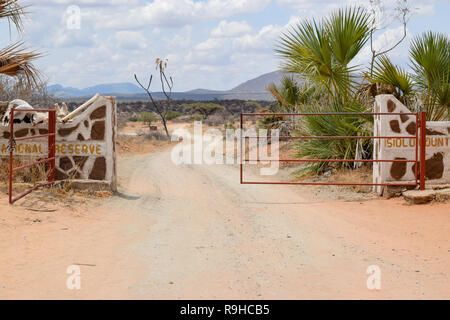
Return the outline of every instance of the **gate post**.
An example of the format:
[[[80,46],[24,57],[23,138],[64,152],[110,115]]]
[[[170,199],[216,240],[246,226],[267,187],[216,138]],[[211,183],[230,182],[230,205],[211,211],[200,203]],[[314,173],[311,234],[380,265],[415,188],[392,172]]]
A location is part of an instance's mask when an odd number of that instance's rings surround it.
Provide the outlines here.
[[[49,112],[48,130],[49,134],[53,134],[48,137],[48,158],[53,158],[48,164],[49,169],[48,182],[50,183],[54,183],[55,179],[55,151],[56,135],[55,137],[56,131],[56,112]]]
[[[427,113],[425,112],[421,112],[420,115],[420,190],[425,190],[426,164],[426,119]]]
[[[9,203],[12,204],[12,190],[13,170],[13,151],[14,145],[13,147],[14,139],[14,108],[11,108],[10,111],[9,119],[10,123],[10,127],[9,148]]]
[[[243,184],[243,157],[242,153],[243,147],[243,115],[241,112],[240,119],[240,135],[239,139],[240,141],[239,145],[240,151],[239,149],[240,155],[239,154],[240,169],[240,183]]]

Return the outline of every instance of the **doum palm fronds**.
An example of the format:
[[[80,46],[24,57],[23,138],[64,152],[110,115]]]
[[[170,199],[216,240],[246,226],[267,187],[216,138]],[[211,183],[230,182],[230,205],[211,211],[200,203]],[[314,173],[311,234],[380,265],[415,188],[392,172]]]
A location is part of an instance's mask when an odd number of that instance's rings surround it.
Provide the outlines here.
[[[41,54],[33,51],[26,51],[26,48],[23,47],[23,43],[19,42],[0,50],[0,74],[4,74],[13,77],[19,77],[25,80],[26,85],[33,87],[37,86],[37,85],[40,80],[40,73],[36,67],[32,63],[32,61],[42,56]]]
[[[350,97],[351,92],[355,85],[352,74],[357,71],[357,66],[350,67],[350,62],[361,50],[368,39],[370,30],[368,15],[361,8],[348,8],[337,12],[321,22],[306,19],[301,21],[282,36],[276,50],[282,59],[282,68],[287,72],[300,74],[313,83],[322,83],[327,89],[331,98],[339,97],[344,100]]]
[[[278,106],[275,111],[280,112],[297,112],[302,110],[304,106],[310,103],[316,102],[322,99],[324,95],[323,92],[325,87],[306,81],[296,81],[293,76],[284,76],[278,86],[274,82],[268,86],[267,89],[274,97],[277,101]]]
[[[9,76],[17,78],[22,83],[28,87],[37,87],[40,80],[40,74],[37,68],[31,63],[42,55],[34,51],[27,51],[22,42],[18,42],[8,46],[0,51],[0,73]],[[0,19],[5,18],[16,27],[16,28],[20,33],[22,30],[22,17],[24,13],[25,6],[20,5],[17,0],[0,0]]]
[[[347,66],[361,50],[367,42],[370,36],[370,16],[361,8],[356,8],[352,9],[340,9],[332,13],[325,21],[325,26],[329,35],[329,39],[333,54],[337,61],[341,64]]]
[[[0,0],[0,19],[5,18],[7,18],[10,22],[14,24],[17,29],[17,30],[21,31],[22,29],[22,17],[25,12],[24,13],[25,6],[20,5],[17,0]]]
[[[413,86],[414,86],[411,75],[400,67],[394,65],[390,59],[386,55],[382,55],[376,60],[372,76],[368,80],[373,83],[379,83],[388,84],[393,86],[398,89],[397,96],[398,98],[407,97],[413,94]]]
[[[356,100],[343,104],[340,100],[336,99],[331,103],[324,106],[316,104],[309,106],[308,113],[344,113],[339,115],[310,115],[302,117],[302,121],[301,126],[302,130],[301,134],[305,136],[366,136],[370,136],[372,131],[371,124],[373,121],[373,117],[369,115],[365,116],[353,115],[352,113],[360,113],[365,112],[365,107]],[[297,143],[297,158],[320,159],[340,159],[351,160],[357,158],[356,152],[358,140],[360,141],[363,153],[366,157],[371,155],[371,139],[308,139]],[[315,173],[319,173],[332,164],[326,161],[311,164],[300,170],[299,174]],[[332,165],[342,168],[352,168],[352,162],[343,162]]]
[[[427,120],[436,121],[450,118],[450,43],[449,36],[444,34],[432,32],[430,31],[414,38],[410,46],[410,65],[412,70],[411,74],[405,71],[401,68],[393,64],[388,57],[384,55],[379,57],[375,64],[373,75],[369,80],[373,83],[379,83],[388,84],[394,86],[397,90],[398,97],[407,102],[414,95],[420,98],[423,105],[423,111],[427,111]]]
[[[414,78],[418,86],[425,94],[425,99],[424,104],[427,112],[429,120],[438,120],[446,117],[450,119],[449,107],[450,99],[450,41],[448,35],[440,33],[436,33],[430,31],[419,36],[413,39],[410,49],[410,55],[411,67],[415,74]]]
[[[281,81],[281,84],[278,86],[273,83],[268,86],[267,89],[276,99],[278,103],[279,111],[285,112],[289,112],[296,111],[298,105],[299,105],[302,93],[297,83],[292,76],[284,76]]]

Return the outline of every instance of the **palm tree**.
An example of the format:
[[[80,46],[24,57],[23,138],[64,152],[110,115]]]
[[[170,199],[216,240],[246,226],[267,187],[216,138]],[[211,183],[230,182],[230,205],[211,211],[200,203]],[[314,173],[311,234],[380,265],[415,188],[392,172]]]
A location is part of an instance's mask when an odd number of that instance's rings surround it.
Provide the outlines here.
[[[300,74],[311,82],[324,85],[328,92],[330,99],[338,97],[344,101],[351,97],[352,90],[356,84],[352,76],[359,68],[349,65],[355,56],[359,53],[370,37],[370,21],[369,16],[362,8],[349,8],[338,10],[325,19],[319,22],[312,20],[303,20],[282,36],[277,51],[283,60],[282,65],[283,71]]]
[[[358,100],[354,99],[343,103],[340,99],[335,99],[327,104],[313,103],[305,107],[307,112],[312,114],[303,118],[300,126],[300,134],[304,136],[370,136],[372,131],[371,124],[373,120],[372,116],[368,115],[362,116],[353,114],[365,112],[365,107]],[[361,159],[367,159],[371,157],[372,143],[370,139],[308,139],[297,144],[297,152],[296,157],[300,158],[319,159],[342,159],[346,160]],[[332,163],[326,161],[312,163],[297,172],[301,174],[320,173],[331,167],[344,168],[352,168],[357,161],[353,162]],[[338,113],[338,115],[328,116],[313,114],[326,113]],[[349,116],[344,114],[349,112]]]
[[[316,102],[323,98],[323,92],[324,88],[319,85],[315,85],[308,82],[300,83],[292,76],[284,76],[279,85],[272,83],[267,87],[267,89],[277,101],[277,107],[275,111],[280,112],[286,112],[290,113],[295,112],[299,112],[306,105],[313,102]]]
[[[429,120],[437,121],[444,118],[446,113],[447,119],[450,119],[450,41],[448,35],[429,31],[414,39],[410,48],[411,62],[411,66],[414,73],[413,77],[419,90],[422,92],[424,105],[427,112]]]
[[[308,100],[302,108],[313,113],[359,113],[364,112],[366,107],[356,99],[356,91],[357,83],[354,79],[360,68],[352,63],[355,57],[363,48],[369,39],[371,30],[370,23],[370,18],[367,12],[360,8],[347,8],[338,10],[319,22],[312,20],[303,20],[282,36],[277,51],[282,59],[282,68],[285,72],[299,74],[305,79],[316,92],[312,97],[319,97]],[[320,115],[303,117],[300,124],[300,134],[307,136],[349,136],[366,135],[372,121],[371,117],[367,117],[344,115]],[[299,142],[297,156],[313,159],[355,159],[358,148],[356,139],[327,140],[323,139],[312,139]],[[334,164],[325,161],[315,163],[304,168],[303,172],[320,172]],[[359,147],[366,152],[361,156],[370,157],[370,140],[364,140]],[[350,167],[351,163],[347,162],[340,165],[340,167]]]
[[[415,96],[419,97],[423,105],[423,110],[427,112],[427,119],[434,121],[445,119],[450,119],[450,41],[448,36],[444,34],[432,32],[427,32],[413,39],[410,48],[410,58],[412,74],[409,73],[394,65],[387,56],[381,56],[375,64],[373,76],[369,79],[373,83],[382,83],[391,85],[397,89],[397,95],[406,103]]]
[[[281,83],[278,87],[275,83],[271,83],[266,89],[274,96],[277,101],[278,105],[278,109],[285,112],[292,112],[297,111],[297,108],[301,101],[301,92],[300,88],[294,78],[289,76],[284,76],[281,81]]]
[[[408,99],[411,98],[414,92],[414,85],[413,80],[410,74],[401,68],[394,65],[390,59],[385,55],[381,55],[375,62],[372,68],[372,77],[368,76],[370,82],[374,84],[385,84],[389,85],[393,87],[393,94],[406,105],[408,104]]]
[[[40,73],[31,62],[41,56],[41,54],[34,51],[27,51],[23,42],[16,42],[0,50],[0,74],[2,74],[16,78],[26,86],[29,87],[36,87],[40,79]],[[25,13],[25,7],[19,4],[17,0],[0,0],[0,18],[6,18],[11,26],[12,23],[18,32],[21,32],[23,27],[22,18]]]

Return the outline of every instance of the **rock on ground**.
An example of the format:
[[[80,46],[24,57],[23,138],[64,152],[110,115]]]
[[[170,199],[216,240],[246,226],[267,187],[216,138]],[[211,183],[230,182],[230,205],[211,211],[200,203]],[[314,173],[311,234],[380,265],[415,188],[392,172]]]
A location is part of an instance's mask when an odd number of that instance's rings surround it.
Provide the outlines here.
[[[432,190],[410,190],[403,193],[404,198],[408,203],[415,204],[424,204],[430,202],[434,200],[436,196],[436,191]]]

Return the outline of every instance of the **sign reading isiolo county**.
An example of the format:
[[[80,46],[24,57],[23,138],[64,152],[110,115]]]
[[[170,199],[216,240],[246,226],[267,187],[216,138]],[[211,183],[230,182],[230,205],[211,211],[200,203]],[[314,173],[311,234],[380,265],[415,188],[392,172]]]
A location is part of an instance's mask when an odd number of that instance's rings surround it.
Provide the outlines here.
[[[387,138],[385,141],[385,147],[388,148],[415,148],[416,143],[416,139],[398,138]],[[432,147],[449,147],[450,145],[450,137],[427,137],[426,140],[426,146],[427,148]],[[420,143],[419,141],[419,145],[420,147]]]
[[[411,111],[392,95],[380,95],[376,97],[375,108],[375,112],[384,114],[375,117],[374,128],[374,136],[391,137],[383,139],[375,139],[374,144],[374,159],[408,160],[411,162],[391,162],[375,163],[373,166],[373,181],[378,184],[396,182],[411,182],[415,181],[415,175],[417,170],[415,161],[416,157],[416,143],[421,143],[419,138],[416,142],[417,122],[416,116],[411,115]],[[450,183],[450,121],[427,121],[425,130],[426,130],[425,178],[429,184],[446,184]],[[376,187],[376,190],[380,195],[383,191],[383,187]]]

